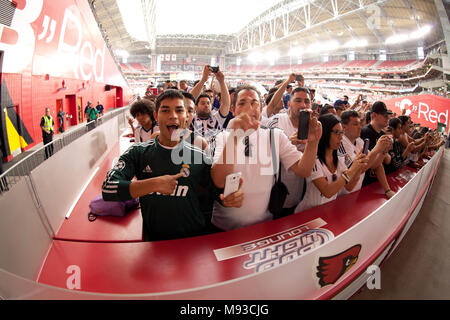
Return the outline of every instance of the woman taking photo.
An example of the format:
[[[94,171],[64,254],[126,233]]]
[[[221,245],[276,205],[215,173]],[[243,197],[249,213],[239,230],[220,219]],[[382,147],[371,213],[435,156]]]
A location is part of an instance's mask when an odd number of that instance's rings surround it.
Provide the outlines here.
[[[319,142],[316,162],[310,177],[307,178],[307,187],[304,199],[300,202],[295,211],[298,212],[323,204],[336,199],[339,191],[345,187],[347,191],[351,191],[358,180],[359,176],[364,169],[367,162],[367,157],[361,153],[357,156],[348,170],[342,157],[338,157],[337,152],[344,134],[342,126],[338,118],[332,114],[326,114],[319,117],[323,129],[323,133]]]

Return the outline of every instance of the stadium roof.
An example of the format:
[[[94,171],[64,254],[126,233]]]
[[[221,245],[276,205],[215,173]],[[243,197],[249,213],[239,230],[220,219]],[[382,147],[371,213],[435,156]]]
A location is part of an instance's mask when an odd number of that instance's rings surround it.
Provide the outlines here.
[[[385,49],[387,53],[413,51],[419,46],[429,47],[443,40],[443,33],[433,0],[301,0],[261,1],[261,8],[254,7],[253,14],[246,13],[249,21],[245,22],[237,13],[243,11],[243,1],[238,5],[222,0],[214,4],[210,0],[203,4],[193,1],[188,9],[185,4],[169,1],[162,1],[170,5],[171,13],[181,12],[185,17],[168,19],[164,14],[156,14],[156,0],[143,0],[143,14],[146,25],[147,38],[143,41],[131,36],[125,25],[116,0],[95,0],[95,10],[99,21],[108,36],[113,49],[125,49],[131,54],[170,53],[179,54],[183,53],[213,55],[225,54],[232,55],[248,55],[259,51],[267,52],[273,50],[285,54],[289,51],[293,55],[317,54],[326,49],[332,52],[354,50],[358,52]],[[186,34],[197,20],[208,34]],[[217,24],[236,33],[231,34],[215,34],[211,32]],[[156,32],[159,19],[166,23],[166,27]],[[234,9],[233,13],[224,12],[225,7]],[[268,9],[268,2],[277,3]]]

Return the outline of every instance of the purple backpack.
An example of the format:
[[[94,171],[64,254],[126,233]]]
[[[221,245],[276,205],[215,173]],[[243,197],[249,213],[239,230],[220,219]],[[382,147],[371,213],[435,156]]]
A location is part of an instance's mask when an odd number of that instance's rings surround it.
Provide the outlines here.
[[[125,216],[127,212],[133,209],[138,208],[139,204],[139,199],[133,199],[125,201],[118,201],[120,202],[112,201],[104,201],[101,194],[92,199],[89,205],[90,209],[90,213],[88,214],[88,218],[90,222],[96,220],[97,216],[116,216],[121,217]]]

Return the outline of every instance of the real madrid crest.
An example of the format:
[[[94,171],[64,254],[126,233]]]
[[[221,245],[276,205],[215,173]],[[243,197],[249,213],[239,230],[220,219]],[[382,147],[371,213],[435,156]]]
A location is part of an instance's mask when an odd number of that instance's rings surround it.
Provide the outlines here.
[[[180,173],[181,173],[185,176],[183,177],[188,177],[190,174],[189,165],[185,164],[182,164],[182,169],[181,167]]]

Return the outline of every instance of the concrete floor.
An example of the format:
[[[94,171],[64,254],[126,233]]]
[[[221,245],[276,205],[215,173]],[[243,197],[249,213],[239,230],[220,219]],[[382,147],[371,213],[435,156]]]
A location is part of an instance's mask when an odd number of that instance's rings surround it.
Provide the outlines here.
[[[432,299],[450,299],[450,163],[450,149],[446,149],[443,156],[436,178],[415,221],[393,254],[381,268],[381,289],[368,290],[365,286],[362,291],[353,297],[354,300],[388,300],[417,299],[421,300]]]

